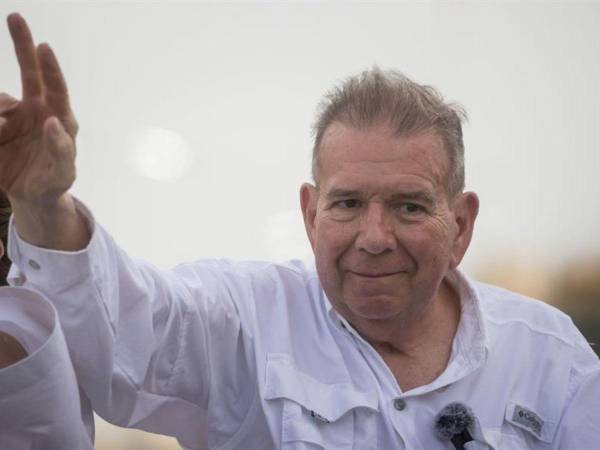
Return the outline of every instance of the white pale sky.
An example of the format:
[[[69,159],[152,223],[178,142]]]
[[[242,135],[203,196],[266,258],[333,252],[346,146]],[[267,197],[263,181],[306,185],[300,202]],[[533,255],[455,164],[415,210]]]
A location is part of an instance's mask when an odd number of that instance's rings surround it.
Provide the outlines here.
[[[91,207],[97,218],[129,253],[166,267],[185,260],[209,257],[276,259],[309,256],[299,211],[298,187],[309,178],[310,130],[316,105],[323,93],[342,78],[373,65],[398,69],[420,82],[434,85],[450,100],[462,103],[471,117],[465,128],[468,188],[479,193],[482,207],[472,247],[464,265],[469,268],[498,257],[557,263],[600,248],[600,3],[447,2],[261,2],[19,2],[3,0],[0,4],[2,16],[17,10],[27,18],[37,40],[50,42],[61,61],[81,128],[78,149],[78,178],[73,191]],[[0,89],[19,96],[19,75],[6,26],[0,32]]]

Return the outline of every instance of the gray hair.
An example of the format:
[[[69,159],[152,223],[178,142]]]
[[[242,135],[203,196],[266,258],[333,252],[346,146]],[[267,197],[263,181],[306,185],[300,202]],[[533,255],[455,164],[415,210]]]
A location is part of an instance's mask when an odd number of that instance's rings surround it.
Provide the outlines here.
[[[327,93],[319,106],[317,117],[313,127],[314,139],[312,162],[312,174],[314,181],[318,184],[318,154],[320,145],[326,131],[332,123],[337,122],[359,129],[363,129],[386,120],[398,136],[407,136],[431,129],[438,133],[445,145],[449,160],[446,189],[450,198],[464,190],[464,148],[461,123],[467,118],[464,109],[459,105],[445,102],[441,94],[433,87],[416,83],[398,71],[383,71],[376,67],[346,79],[343,83]]]

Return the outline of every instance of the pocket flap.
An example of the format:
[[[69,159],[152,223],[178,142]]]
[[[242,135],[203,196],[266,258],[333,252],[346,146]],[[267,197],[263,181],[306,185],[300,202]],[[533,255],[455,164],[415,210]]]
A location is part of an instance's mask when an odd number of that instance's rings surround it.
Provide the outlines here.
[[[269,400],[280,398],[286,398],[299,404],[319,418],[329,422],[335,421],[354,408],[366,408],[378,411],[378,399],[375,393],[358,391],[349,383],[324,383],[298,369],[287,354],[268,354],[267,358],[265,399]]]
[[[551,421],[540,412],[526,406],[510,400],[507,405],[505,416],[506,421],[517,427],[527,431],[540,440],[550,444],[553,440],[557,424],[555,421]]]

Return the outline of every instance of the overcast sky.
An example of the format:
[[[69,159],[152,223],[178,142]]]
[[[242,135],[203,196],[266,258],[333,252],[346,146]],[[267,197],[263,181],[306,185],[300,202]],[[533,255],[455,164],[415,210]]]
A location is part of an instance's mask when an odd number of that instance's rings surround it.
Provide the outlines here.
[[[50,42],[62,63],[81,128],[78,144],[78,178],[74,190],[129,253],[165,267],[182,261],[204,257],[257,258],[306,258],[309,254],[299,213],[298,188],[309,176],[311,140],[310,128],[319,98],[336,82],[371,65],[398,69],[420,82],[435,85],[449,100],[461,102],[470,116],[465,131],[468,188],[480,193],[481,211],[466,268],[500,257],[557,263],[588,252],[600,253],[600,3],[494,3],[388,2],[194,3],[154,2],[18,2],[2,0],[0,12],[20,11],[28,20],[37,40]],[[0,34],[0,90],[20,94],[18,69],[5,25]]]

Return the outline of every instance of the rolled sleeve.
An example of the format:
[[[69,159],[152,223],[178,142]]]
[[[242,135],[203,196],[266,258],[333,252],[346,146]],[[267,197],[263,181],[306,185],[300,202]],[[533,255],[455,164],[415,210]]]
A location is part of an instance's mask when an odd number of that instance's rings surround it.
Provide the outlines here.
[[[15,335],[28,349],[29,355],[21,361],[0,370],[0,426],[3,443],[13,450],[55,450],[69,448],[86,450],[92,448],[92,424],[83,420],[78,385],[55,308],[38,293],[21,288],[5,287],[0,290],[0,315],[4,324],[3,328]]]

